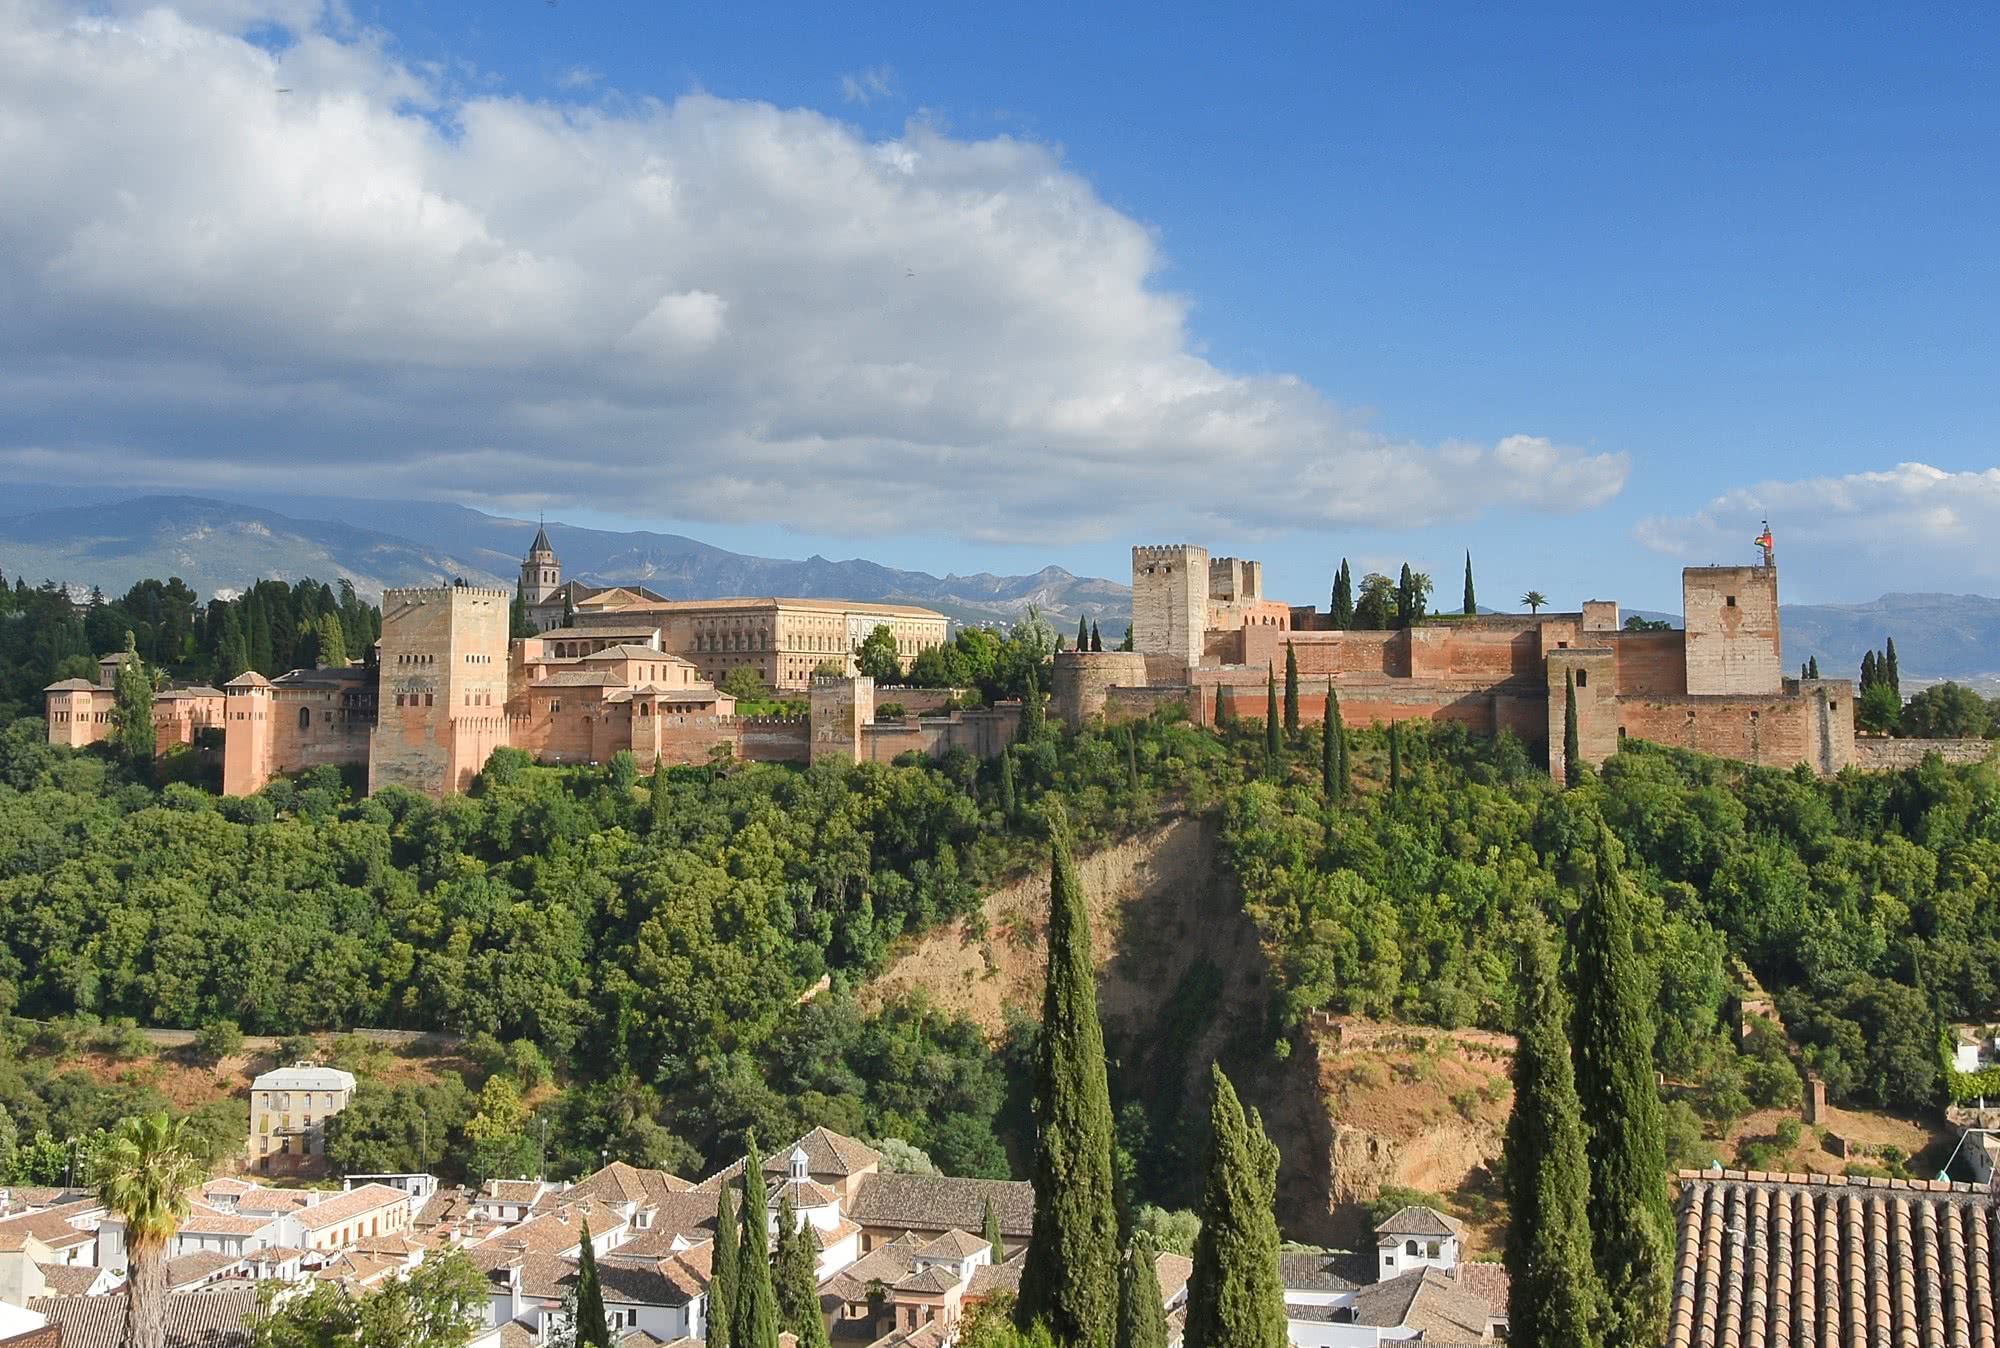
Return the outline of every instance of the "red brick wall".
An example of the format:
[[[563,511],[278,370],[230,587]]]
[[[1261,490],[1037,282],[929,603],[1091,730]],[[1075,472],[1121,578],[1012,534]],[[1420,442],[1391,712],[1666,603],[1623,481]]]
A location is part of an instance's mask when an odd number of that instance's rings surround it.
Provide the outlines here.
[[[1653,694],[1671,696],[1687,693],[1685,633],[1675,631],[1619,633],[1611,640],[1616,656],[1616,679],[1618,692],[1625,696]]]

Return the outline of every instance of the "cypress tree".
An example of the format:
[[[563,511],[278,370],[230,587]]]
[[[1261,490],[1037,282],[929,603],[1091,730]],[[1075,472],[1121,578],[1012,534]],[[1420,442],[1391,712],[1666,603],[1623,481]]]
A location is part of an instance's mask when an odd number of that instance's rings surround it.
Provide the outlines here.
[[[1011,821],[1016,817],[1017,809],[1016,784],[1013,756],[1010,749],[1002,749],[1000,756],[1000,780],[999,784],[1000,804],[1004,819]]]
[[[816,1233],[810,1222],[801,1224],[791,1204],[789,1186],[780,1200],[774,1281],[781,1328],[796,1335],[803,1347],[812,1337],[813,1324],[819,1325],[819,1342],[825,1341],[825,1326],[818,1297],[817,1257],[819,1249]]]
[[[1168,1331],[1151,1240],[1143,1232],[1134,1237],[1121,1271],[1117,1348],[1167,1348]]]
[[[1049,815],[1052,858],[1047,977],[1037,1052],[1035,1091],[1034,1221],[1018,1293],[1017,1318],[1024,1329],[1041,1320],[1056,1340],[1080,1348],[1110,1348],[1114,1336],[1117,1300],[1117,1227],[1112,1176],[1112,1126],[1087,909],[1072,859],[1066,818],[1057,807]]]
[[[563,601],[562,626],[567,629],[575,626],[576,611],[574,597],[574,590],[573,585],[563,587]]]
[[[127,630],[124,651],[126,659],[118,668],[114,683],[114,701],[118,741],[134,768],[141,775],[150,774],[157,748],[157,737],[153,711],[153,687],[151,674],[137,653],[135,634]]]
[[[991,1262],[996,1266],[1005,1262],[1007,1256],[996,1214],[990,1197],[984,1200],[982,1230],[982,1237],[989,1246]]]
[[[671,794],[665,774],[663,757],[656,753],[654,769],[650,783],[650,819],[652,832],[659,832],[667,826],[671,811]]]
[[[1809,659],[1808,664],[1808,678],[1818,680],[1821,676],[1816,655]]]
[[[1476,616],[1477,610],[1471,561],[1468,549],[1465,556],[1464,584],[1462,612],[1466,616]]]
[[[1128,787],[1136,793],[1142,786],[1136,754],[1136,731],[1128,726],[1124,738],[1124,744]]]
[[[1247,1117],[1230,1083],[1218,1067],[1212,1066],[1214,1093],[1211,1114],[1211,1148],[1198,1235],[1188,1289],[1184,1348],[1284,1348],[1288,1341],[1274,1207],[1278,1153],[1252,1110]]]
[[[1216,691],[1213,723],[1215,727],[1220,728],[1227,722],[1229,710],[1225,697],[1225,687],[1221,684],[1217,684]]]
[[[1354,603],[1350,568],[1347,560],[1343,557],[1335,580],[1330,613],[1331,625],[1336,630],[1347,630],[1352,628],[1354,619]]]
[[[1265,735],[1267,756],[1273,769],[1282,752],[1280,737],[1279,704],[1275,671],[1267,666],[1267,715],[1265,721]]]
[[[1581,763],[1580,733],[1575,690],[1574,670],[1565,670],[1564,766],[1563,782],[1566,787],[1578,785],[1582,779]]]
[[[778,1317],[768,1247],[769,1214],[761,1160],[753,1135],[748,1141],[748,1153],[743,1174],[744,1200],[738,1257],[735,1315],[731,1330],[732,1348],[778,1348]]]
[[[1396,617],[1395,626],[1400,629],[1409,627],[1413,624],[1415,605],[1415,591],[1411,568],[1407,562],[1402,565],[1396,593]]]
[[[1094,619],[1090,625],[1089,635],[1090,643],[1089,649],[1093,652],[1102,652],[1104,649],[1099,628],[1097,623]]]
[[[1590,1223],[1594,1234],[1596,1266],[1610,1306],[1604,1339],[1606,1348],[1653,1348],[1663,1336],[1672,1265],[1672,1223],[1667,1189],[1663,1115],[1655,1084],[1652,1053],[1655,1037],[1651,1008],[1658,986],[1633,944],[1634,918],[1608,826],[1598,825],[1593,883],[1586,885],[1576,919],[1574,1041],[1578,1094],[1584,1117],[1593,1122],[1586,1149],[1590,1164]]]
[[[263,603],[253,591],[247,601],[249,605],[248,650],[250,667],[269,677],[274,669],[273,637],[271,625]]]
[[[581,1227],[575,1313],[576,1325],[575,1342],[578,1348],[611,1348],[610,1334],[588,1224],[586,1219]]]
[[[1865,653],[1861,664],[1858,687],[1858,692],[1866,692],[1876,681],[1877,677],[1876,658],[1872,649]]]
[[[1389,757],[1389,788],[1392,795],[1400,794],[1401,786],[1401,760],[1400,737],[1397,722],[1391,721],[1388,725]]]
[[[1300,729],[1299,675],[1294,644],[1287,640],[1287,666],[1284,695],[1284,727],[1287,737],[1295,737]]]
[[[1510,1341],[1524,1348],[1592,1348],[1606,1307],[1592,1257],[1592,1239],[1588,1221],[1589,1179],[1584,1128],[1569,1046],[1569,1006],[1557,976],[1557,957],[1543,924],[1531,928],[1523,955],[1522,1021],[1512,1071],[1515,1094],[1505,1138],[1504,1188],[1510,1217],[1504,1260],[1509,1276]]]
[[[1886,639],[1882,673],[1883,679],[1900,699],[1900,681],[1898,660],[1892,636]]]
[[[1090,629],[1087,618],[1080,614],[1076,638],[1076,651],[1086,651],[1090,649],[1089,644]]]
[[[730,1348],[738,1267],[738,1249],[737,1226],[729,1185],[725,1182],[719,1196],[708,1305],[709,1312],[706,1330],[706,1348]]]
[[[1330,807],[1338,804],[1341,794],[1339,788],[1340,731],[1336,698],[1330,681],[1327,688],[1322,725],[1322,748],[1321,763],[1323,796]]]
[[[1035,670],[1031,666],[1026,673],[1022,705],[1021,730],[1023,739],[1032,738],[1041,732],[1044,722],[1044,708]]]
[[[1127,630],[1118,649],[1125,652],[1131,652],[1135,650],[1135,633],[1132,624],[1128,622]]]

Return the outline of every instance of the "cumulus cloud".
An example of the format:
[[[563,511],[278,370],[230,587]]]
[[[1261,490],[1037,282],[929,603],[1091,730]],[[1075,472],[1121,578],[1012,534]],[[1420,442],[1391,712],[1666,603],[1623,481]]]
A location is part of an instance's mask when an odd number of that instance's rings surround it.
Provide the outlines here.
[[[895,91],[894,72],[888,65],[879,65],[859,72],[843,75],[840,82],[843,101],[867,105],[879,98],[890,97]]]
[[[0,49],[0,473],[549,504],[614,502],[627,515],[793,524],[817,532],[947,531],[990,540],[1109,538],[1205,525],[1265,529],[1347,523],[1422,525],[1503,506],[1561,513],[1602,504],[1623,486],[1627,459],[1516,434],[1491,443],[1410,444],[1387,437],[1292,376],[1233,374],[1197,354],[1184,299],[1156,288],[1160,241],[1109,205],[1048,146],[1010,138],[956,139],[921,121],[882,141],[816,112],[704,96],[576,106],[490,93],[395,59],[389,40],[305,0],[219,0],[194,8],[77,9],[46,0],[15,0]]]
[[[570,66],[559,75],[557,81],[559,87],[568,90],[580,90],[587,89],[597,84],[602,78],[601,73],[590,67],[579,64]]]
[[[1635,526],[1635,537],[1651,550],[1693,562],[1743,556],[1764,519],[1771,520],[1781,566],[1789,559],[1800,559],[1826,585],[1868,595],[1900,587],[1935,588],[1938,575],[1948,573],[1985,583],[2000,579],[2000,557],[1991,544],[2000,534],[2000,469],[1948,471],[1918,462],[1905,462],[1883,471],[1766,482],[1730,490],[1691,515],[1650,517]]]

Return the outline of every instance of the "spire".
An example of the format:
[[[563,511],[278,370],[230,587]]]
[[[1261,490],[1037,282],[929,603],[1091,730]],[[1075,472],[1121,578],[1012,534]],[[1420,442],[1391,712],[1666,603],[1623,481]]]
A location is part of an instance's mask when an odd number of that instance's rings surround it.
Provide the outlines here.
[[[530,556],[540,553],[553,554],[553,549],[545,530],[545,523],[538,518],[538,531],[531,545]]]

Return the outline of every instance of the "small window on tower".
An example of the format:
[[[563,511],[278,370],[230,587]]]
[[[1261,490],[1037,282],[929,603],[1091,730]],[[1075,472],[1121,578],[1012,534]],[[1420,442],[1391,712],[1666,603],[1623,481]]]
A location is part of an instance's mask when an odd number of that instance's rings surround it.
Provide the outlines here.
[[[1726,605],[1729,607],[1736,607],[1737,603],[1736,596],[1730,595],[1726,597]]]
[[[1575,685],[1579,688],[1587,686],[1587,670],[1578,669],[1576,673]]]

